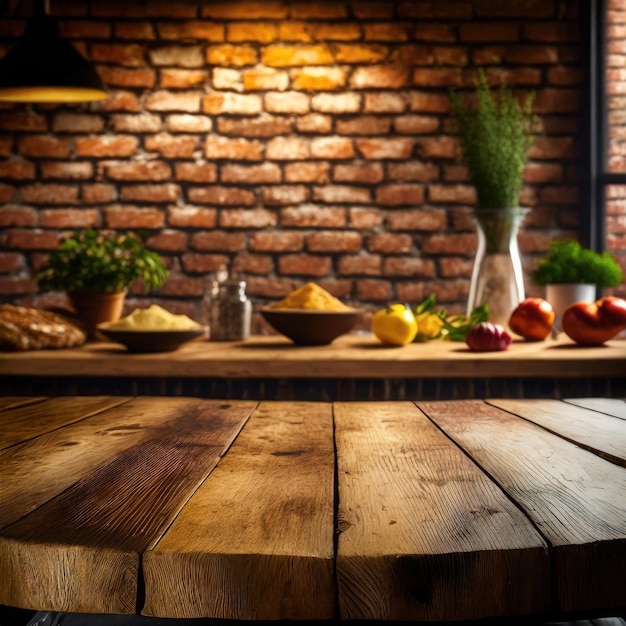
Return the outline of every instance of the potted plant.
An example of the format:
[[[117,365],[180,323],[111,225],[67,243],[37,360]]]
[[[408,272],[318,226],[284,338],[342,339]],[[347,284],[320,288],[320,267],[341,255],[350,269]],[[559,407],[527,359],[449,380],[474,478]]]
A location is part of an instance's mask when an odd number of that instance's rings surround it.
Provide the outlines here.
[[[139,279],[143,281],[146,290],[162,286],[167,276],[167,270],[158,254],[147,249],[135,234],[107,234],[90,229],[77,233],[62,240],[58,248],[50,253],[47,261],[36,274],[40,289],[44,291],[65,291],[78,317],[85,323],[89,336],[94,337],[97,323],[118,320],[122,312],[127,289]]]
[[[518,206],[528,150],[533,140],[531,132],[534,119],[532,108],[534,93],[529,93],[521,103],[510,88],[503,84],[493,93],[482,69],[478,74],[474,97],[464,102],[453,87],[450,91],[451,110],[458,134],[462,158],[468,169],[469,177],[476,190],[477,206],[474,214],[478,237],[478,247],[474,262],[467,309],[468,313],[477,306],[488,305],[491,321],[506,323],[510,314],[525,297],[522,266],[517,243],[517,232],[526,211]]]
[[[600,253],[583,247],[579,242],[570,239],[556,240],[551,243],[548,256],[540,261],[532,276],[535,283],[546,287],[546,298],[556,312],[555,327],[560,328],[561,315],[567,307],[576,302],[593,302],[596,298],[597,288],[610,287],[620,284],[623,279],[622,270],[612,255],[608,252]]]

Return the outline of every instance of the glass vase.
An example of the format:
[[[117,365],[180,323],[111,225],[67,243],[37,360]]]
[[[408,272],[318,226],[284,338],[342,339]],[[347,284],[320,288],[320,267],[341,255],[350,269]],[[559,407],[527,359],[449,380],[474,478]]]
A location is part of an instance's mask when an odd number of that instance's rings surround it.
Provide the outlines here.
[[[468,316],[475,306],[488,305],[489,320],[508,328],[508,321],[511,313],[525,297],[524,279],[517,239],[518,231],[527,210],[520,208],[477,210],[474,216],[478,238],[478,245],[473,267],[467,309]]]

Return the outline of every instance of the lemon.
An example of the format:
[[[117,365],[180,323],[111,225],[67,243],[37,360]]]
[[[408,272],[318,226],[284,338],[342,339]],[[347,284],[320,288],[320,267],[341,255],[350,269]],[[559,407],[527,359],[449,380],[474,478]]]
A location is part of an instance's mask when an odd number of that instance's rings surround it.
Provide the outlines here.
[[[411,343],[415,338],[418,332],[418,324],[413,313],[410,308],[403,304],[394,304],[384,309],[380,310],[373,315],[371,330],[382,343],[399,346]]]

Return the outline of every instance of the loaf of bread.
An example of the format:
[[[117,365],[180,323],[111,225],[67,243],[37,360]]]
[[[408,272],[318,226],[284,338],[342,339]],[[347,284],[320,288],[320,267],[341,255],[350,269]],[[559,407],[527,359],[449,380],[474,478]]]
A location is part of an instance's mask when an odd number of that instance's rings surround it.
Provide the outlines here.
[[[86,332],[68,319],[58,314],[38,308],[5,304],[0,304],[0,350],[11,351],[23,351],[37,349],[52,349],[72,347],[82,345],[86,339]]]

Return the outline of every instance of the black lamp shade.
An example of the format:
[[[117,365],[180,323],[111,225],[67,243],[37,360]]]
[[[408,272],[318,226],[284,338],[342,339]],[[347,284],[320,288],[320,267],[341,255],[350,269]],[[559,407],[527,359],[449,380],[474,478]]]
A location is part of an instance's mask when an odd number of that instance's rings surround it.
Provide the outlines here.
[[[39,12],[29,19],[23,36],[0,62],[0,101],[19,102],[85,102],[102,100],[108,97],[107,88],[94,68],[78,52],[71,44],[60,37],[56,21],[45,13]]]

